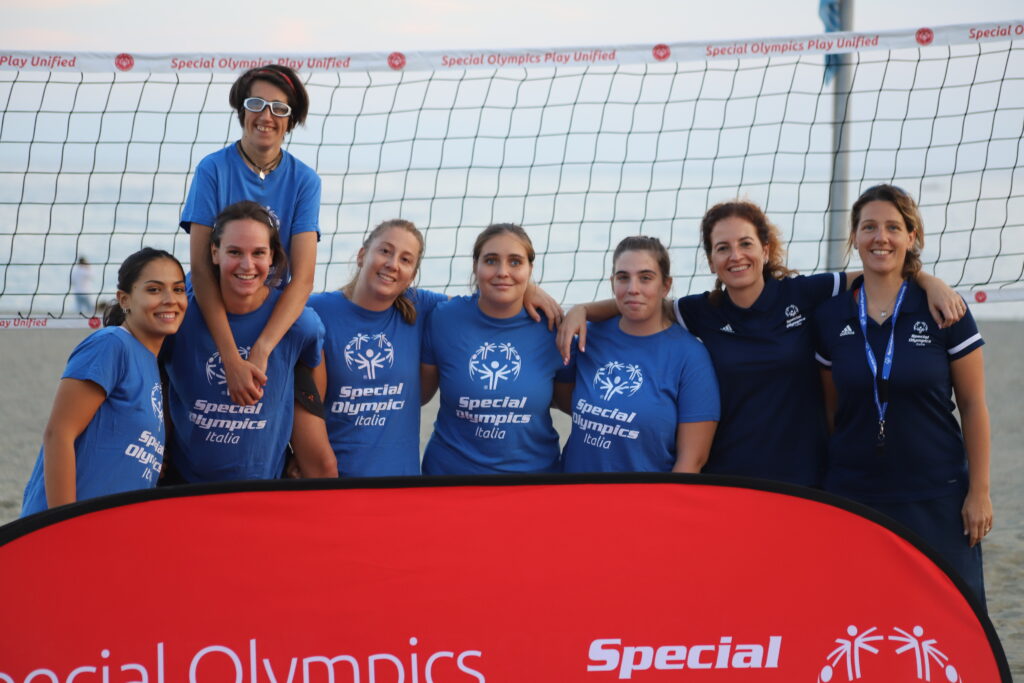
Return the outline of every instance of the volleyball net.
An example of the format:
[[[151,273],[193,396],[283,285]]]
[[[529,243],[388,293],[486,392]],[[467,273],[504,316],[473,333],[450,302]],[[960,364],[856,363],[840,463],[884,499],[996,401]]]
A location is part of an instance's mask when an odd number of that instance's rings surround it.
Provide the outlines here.
[[[0,327],[70,327],[86,325],[92,308],[113,296],[119,262],[142,245],[168,249],[187,263],[189,238],[176,227],[197,161],[241,136],[236,116],[226,103],[229,86],[244,68],[279,62],[297,69],[310,91],[311,107],[305,127],[297,127],[285,142],[288,150],[317,170],[323,182],[316,290],[337,288],[351,276],[356,252],[369,227],[396,216],[415,221],[427,238],[419,285],[453,294],[468,291],[471,245],[480,229],[493,222],[520,222],[536,247],[535,280],[564,304],[606,297],[610,254],[622,236],[656,235],[670,248],[676,295],[705,290],[713,283],[699,245],[699,218],[715,202],[742,196],[762,205],[784,235],[790,267],[804,273],[844,267],[849,203],[868,185],[892,181],[918,198],[925,224],[924,266],[975,300],[1024,300],[1024,21],[869,33],[839,33],[767,39],[580,48],[318,55],[168,55],[0,52]],[[825,78],[825,54],[840,54],[843,65],[835,78]],[[72,274],[80,256],[90,262],[91,278]]]

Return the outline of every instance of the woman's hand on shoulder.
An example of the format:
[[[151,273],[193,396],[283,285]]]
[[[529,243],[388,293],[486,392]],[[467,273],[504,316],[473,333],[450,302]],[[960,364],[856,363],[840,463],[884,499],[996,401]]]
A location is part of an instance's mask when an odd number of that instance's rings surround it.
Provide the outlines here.
[[[962,297],[942,280],[937,277],[921,272],[917,278],[917,283],[924,291],[927,297],[929,309],[933,318],[938,325],[940,329],[950,327],[964,317],[967,311],[967,307]]]
[[[541,322],[541,311],[547,319],[549,330],[554,330],[555,326],[559,324],[563,318],[563,310],[557,301],[535,283],[531,281],[528,285],[524,295],[523,304],[529,316],[536,322]]]
[[[587,310],[585,304],[577,304],[571,308],[559,324],[556,339],[556,343],[563,360],[563,364],[568,365],[571,358],[572,345],[574,337],[578,337],[578,347],[581,352],[585,351],[587,324]]]

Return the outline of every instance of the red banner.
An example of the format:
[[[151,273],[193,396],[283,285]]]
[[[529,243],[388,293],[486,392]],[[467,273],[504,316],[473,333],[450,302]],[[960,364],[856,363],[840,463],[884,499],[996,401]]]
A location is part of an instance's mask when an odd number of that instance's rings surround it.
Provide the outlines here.
[[[978,683],[1011,679],[991,624],[926,553],[888,527],[830,503],[838,499],[789,487],[748,488],[710,477],[658,476],[535,479],[381,480],[360,483],[272,483],[156,490],[105,498],[47,512],[0,528],[0,683],[317,683],[321,682],[434,683],[485,681],[733,681],[803,683],[920,681]]]

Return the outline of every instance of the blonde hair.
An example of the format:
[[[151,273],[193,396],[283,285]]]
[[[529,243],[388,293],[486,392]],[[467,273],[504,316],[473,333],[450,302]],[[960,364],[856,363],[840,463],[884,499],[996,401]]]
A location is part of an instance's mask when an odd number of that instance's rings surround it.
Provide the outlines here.
[[[368,252],[372,244],[386,232],[393,228],[404,230],[414,236],[418,243],[419,249],[414,270],[413,279],[417,276],[424,249],[424,238],[413,222],[402,219],[392,219],[381,223],[374,228],[365,239],[361,248]],[[394,300],[392,305],[399,312],[405,323],[414,324],[418,315],[415,306],[407,294],[408,288]],[[362,266],[353,277],[340,291],[351,300],[354,294],[356,284],[362,271]]]

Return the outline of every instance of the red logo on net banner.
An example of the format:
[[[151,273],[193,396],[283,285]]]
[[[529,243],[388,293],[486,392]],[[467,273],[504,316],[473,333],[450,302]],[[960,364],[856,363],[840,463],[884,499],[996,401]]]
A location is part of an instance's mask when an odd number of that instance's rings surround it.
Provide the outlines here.
[[[321,682],[624,681],[734,681],[800,683],[1009,680],[979,617],[948,577],[908,541],[874,522],[825,503],[769,491],[706,484],[667,476],[652,483],[562,483],[464,486],[416,485],[392,489],[330,488],[314,484],[305,490],[256,490],[252,484],[206,495],[159,498],[160,490],[135,496],[134,503],[87,512],[19,536],[17,522],[0,535],[0,681],[66,681],[76,670],[115,683],[131,681],[204,683]],[[80,558],[69,581],[68,564],[53,558]]]
[[[387,59],[388,66],[394,70],[400,70],[406,66],[406,58],[404,54],[396,51],[390,54]]]
[[[121,71],[130,71],[134,66],[135,61],[132,55],[127,53],[122,53],[115,56],[114,64],[117,69]]]

